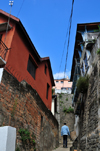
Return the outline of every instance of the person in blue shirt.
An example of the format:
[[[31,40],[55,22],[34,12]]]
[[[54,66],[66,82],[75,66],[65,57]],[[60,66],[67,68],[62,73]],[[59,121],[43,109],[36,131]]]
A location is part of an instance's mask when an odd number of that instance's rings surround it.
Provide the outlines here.
[[[71,136],[70,135],[70,134],[68,126],[67,127],[65,122],[64,124],[61,128],[61,136],[63,136],[63,147],[67,148],[67,135]]]

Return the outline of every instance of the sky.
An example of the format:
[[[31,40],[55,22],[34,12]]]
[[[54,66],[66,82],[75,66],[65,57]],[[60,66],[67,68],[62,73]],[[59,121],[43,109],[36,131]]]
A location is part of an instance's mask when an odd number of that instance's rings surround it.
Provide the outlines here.
[[[55,79],[64,77],[65,66],[66,57],[67,49],[67,43],[68,39],[66,37],[67,29],[68,27],[72,4],[72,0],[14,0],[14,5],[13,3],[11,14],[19,18],[21,21],[26,30],[34,45],[36,49],[41,57],[50,57],[50,60],[53,74]],[[70,42],[68,52],[67,64],[66,69],[66,73],[65,75],[69,77],[70,78],[74,48],[76,32],[77,24],[80,23],[100,22],[100,0],[74,0],[74,7],[72,21],[71,33],[70,38]],[[8,13],[10,13],[10,9],[9,2],[8,0],[1,0],[0,3],[0,8]],[[65,41],[66,41],[66,45],[64,46]]]

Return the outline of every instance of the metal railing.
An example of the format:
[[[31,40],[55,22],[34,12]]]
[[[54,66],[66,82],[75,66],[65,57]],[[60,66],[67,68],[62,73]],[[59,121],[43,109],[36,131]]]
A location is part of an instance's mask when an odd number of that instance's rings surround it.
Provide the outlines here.
[[[4,61],[6,56],[8,50],[7,46],[3,43],[4,42],[0,40],[0,56]]]

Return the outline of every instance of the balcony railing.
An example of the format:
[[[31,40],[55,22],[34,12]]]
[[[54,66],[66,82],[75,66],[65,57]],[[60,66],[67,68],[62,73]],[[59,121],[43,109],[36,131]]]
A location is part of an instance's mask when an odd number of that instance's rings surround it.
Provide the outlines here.
[[[3,65],[3,62],[5,62],[5,60],[8,50],[7,46],[3,43],[4,42],[0,40],[0,65]]]

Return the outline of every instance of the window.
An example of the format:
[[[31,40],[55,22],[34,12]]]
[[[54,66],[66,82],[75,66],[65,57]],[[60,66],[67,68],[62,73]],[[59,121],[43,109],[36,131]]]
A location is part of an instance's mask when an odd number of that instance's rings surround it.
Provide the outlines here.
[[[45,64],[45,75],[47,72],[47,66]]]
[[[49,87],[50,87],[48,83],[47,85],[47,89],[46,98],[48,99]]]
[[[36,66],[33,61],[31,57],[29,57],[27,69],[28,71],[35,80],[36,67]]]
[[[58,83],[58,81],[55,82]]]
[[[0,34],[0,42],[2,38],[2,34]]]
[[[66,87],[62,87],[61,90],[66,90]]]
[[[61,81],[61,83],[64,83],[64,81]]]
[[[41,114],[41,128],[43,125],[43,116]]]

